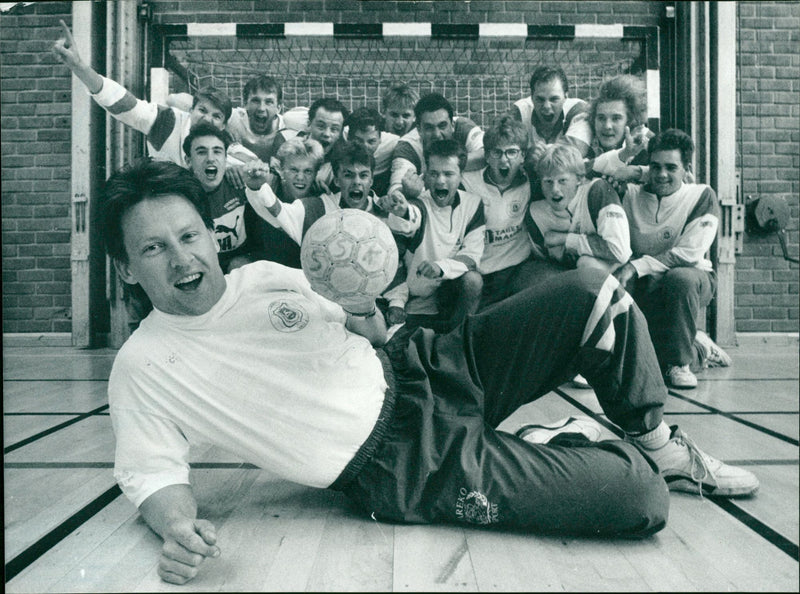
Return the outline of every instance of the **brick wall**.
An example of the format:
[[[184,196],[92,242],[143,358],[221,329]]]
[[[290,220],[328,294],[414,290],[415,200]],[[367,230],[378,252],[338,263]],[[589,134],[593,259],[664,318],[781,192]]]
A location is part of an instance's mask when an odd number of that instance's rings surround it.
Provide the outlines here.
[[[71,8],[67,2],[44,2],[16,8],[0,15],[0,114],[2,165],[2,244],[3,332],[70,332],[71,328],[70,210],[70,75],[49,52],[50,43],[57,38],[59,18],[70,22]]]
[[[800,183],[800,2],[740,2],[738,6],[740,29],[741,104],[740,108],[742,151],[737,147],[745,196],[755,197],[770,195],[784,198],[790,206],[791,218],[787,234],[790,256],[798,258],[798,219]],[[773,234],[766,236],[745,233],[743,253],[737,257],[735,287],[735,308],[736,328],[738,332],[798,332],[798,265],[784,260],[777,237]]]
[[[3,332],[57,332],[70,331],[69,192],[70,79],[65,68],[57,64],[47,49],[57,34],[58,18],[70,22],[70,2],[40,2],[0,14],[0,60],[2,129]],[[771,192],[786,198],[793,209],[789,238],[791,254],[798,255],[798,155],[800,151],[798,124],[799,85],[798,2],[741,2],[740,6],[742,49],[742,99],[745,193],[755,195]],[[332,0],[258,0],[174,1],[152,1],[154,22],[164,24],[194,22],[274,22],[315,21],[360,23],[417,21],[440,23],[519,22],[544,25],[555,24],[617,23],[648,26],[659,25],[666,3],[649,1],[581,2],[472,0],[468,3],[453,1],[432,2]],[[784,262],[776,237],[745,237],[745,249],[737,262],[736,291],[736,331],[798,331],[798,267]]]

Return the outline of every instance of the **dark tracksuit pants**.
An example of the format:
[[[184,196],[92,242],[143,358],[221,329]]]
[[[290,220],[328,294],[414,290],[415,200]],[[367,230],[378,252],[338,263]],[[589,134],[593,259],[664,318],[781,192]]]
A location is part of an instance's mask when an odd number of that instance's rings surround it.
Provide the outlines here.
[[[637,280],[633,294],[635,300],[647,319],[652,342],[663,372],[670,365],[688,365],[696,371],[701,367],[702,357],[697,348],[694,341],[697,331],[697,320],[700,310],[708,306],[716,290],[716,274],[692,267],[677,267],[671,269],[658,278],[646,277]]]
[[[450,334],[438,335],[427,329],[417,329],[407,339],[396,335],[386,347],[394,374],[395,409],[387,432],[370,461],[342,489],[366,512],[378,519],[417,523],[448,522],[503,526],[542,532],[594,535],[645,536],[664,527],[668,512],[668,489],[654,466],[629,443],[614,439],[594,444],[584,439],[560,439],[557,444],[534,445],[494,428],[518,407],[540,397],[580,372],[591,382],[609,419],[630,433],[644,433],[660,424],[666,392],[643,316],[614,278],[596,271],[575,270],[551,278],[471,317]]]

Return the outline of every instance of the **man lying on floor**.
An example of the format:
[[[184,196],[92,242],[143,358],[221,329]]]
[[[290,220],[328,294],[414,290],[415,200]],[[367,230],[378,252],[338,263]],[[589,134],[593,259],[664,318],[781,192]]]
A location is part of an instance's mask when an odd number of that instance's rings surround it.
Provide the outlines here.
[[[642,313],[614,277],[599,271],[569,271],[469,317],[449,334],[437,335],[426,329],[396,332],[388,342],[384,318],[372,299],[347,310],[313,292],[302,271],[262,260],[222,275],[202,186],[190,172],[173,163],[144,161],[116,174],[107,182],[102,218],[106,247],[123,281],[142,286],[155,307],[118,353],[109,382],[110,411],[117,442],[114,476],[151,528],[164,539],[158,574],[167,582],[182,583],[194,578],[206,557],[217,557],[224,548],[210,522],[198,518],[187,461],[190,444],[211,443],[285,479],[313,487],[344,491],[365,514],[381,520],[420,523],[446,522],[510,527],[532,532],[617,537],[644,537],[664,528],[669,512],[668,488],[720,496],[749,495],[759,487],[756,476],[705,455],[683,432],[661,420],[666,391]],[[494,429],[520,406],[547,393],[579,373],[591,383],[607,417],[625,432],[626,439],[593,442],[600,434],[589,424],[575,420],[526,432],[525,439]],[[259,173],[249,171],[249,186]]]

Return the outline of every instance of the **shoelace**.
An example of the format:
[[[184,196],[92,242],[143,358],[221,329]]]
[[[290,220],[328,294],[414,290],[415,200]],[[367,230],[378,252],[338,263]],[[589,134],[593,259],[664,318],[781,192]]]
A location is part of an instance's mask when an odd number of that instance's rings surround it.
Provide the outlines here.
[[[691,464],[690,473],[691,480],[697,483],[700,496],[702,499],[703,495],[702,483],[709,475],[713,476],[708,466],[708,461],[703,452],[699,449],[691,438],[680,432],[675,438],[678,444],[685,445],[689,452]],[[695,471],[696,466],[703,470],[703,476],[696,476]]]

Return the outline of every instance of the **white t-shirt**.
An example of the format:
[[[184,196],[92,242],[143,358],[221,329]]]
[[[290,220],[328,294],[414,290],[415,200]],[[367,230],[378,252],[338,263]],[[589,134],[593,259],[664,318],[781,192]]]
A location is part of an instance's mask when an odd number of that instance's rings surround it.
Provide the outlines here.
[[[345,315],[340,307],[313,292],[301,271],[261,260],[227,274],[227,290],[210,311],[200,316],[169,315],[154,309],[118,352],[109,381],[110,413],[117,441],[114,475],[125,493],[137,507],[156,491],[171,484],[188,484],[189,466],[187,460],[190,445],[202,443],[216,445],[246,461],[286,479],[314,487],[327,487],[337,478],[373,430],[382,406],[386,385],[381,364],[368,340],[344,329]]]

